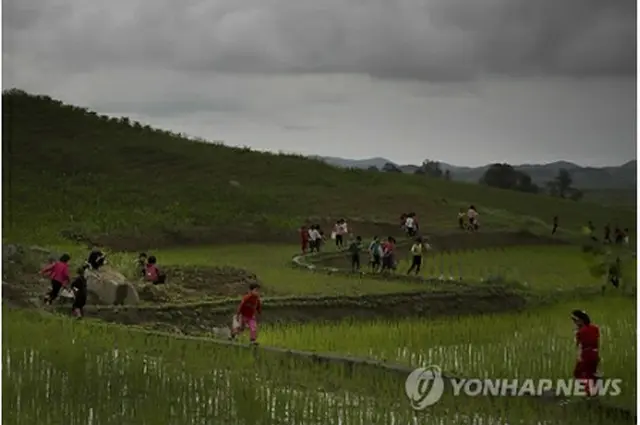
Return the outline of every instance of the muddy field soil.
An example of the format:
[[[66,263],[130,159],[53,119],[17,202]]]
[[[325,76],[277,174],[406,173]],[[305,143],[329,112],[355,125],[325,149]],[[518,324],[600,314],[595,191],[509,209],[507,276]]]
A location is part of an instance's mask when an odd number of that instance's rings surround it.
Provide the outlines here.
[[[246,291],[250,283],[259,282],[258,277],[253,273],[244,269],[233,267],[207,267],[172,266],[163,268],[167,275],[167,285],[153,285],[134,279],[130,281],[138,292],[141,302],[146,303],[168,303],[175,302],[179,303],[201,301],[205,299],[233,297]],[[17,247],[13,253],[3,256],[3,278],[2,293],[3,301],[9,305],[26,307],[40,305],[46,292],[50,289],[50,282],[37,273],[50,255],[44,250],[36,250],[29,248]],[[95,294],[89,293],[87,305],[98,304],[98,298]]]
[[[415,317],[427,317],[477,314],[519,310],[526,308],[526,299],[519,295],[503,289],[489,288],[476,288],[469,290],[446,291],[435,293],[431,292],[354,297],[328,297],[320,299],[305,299],[265,302],[262,315],[260,319],[261,323],[304,322],[319,321],[339,321],[347,318],[360,319]],[[228,303],[177,305],[138,307],[95,307],[87,309],[87,316],[101,319],[106,321],[131,325],[141,325],[155,328],[162,327],[177,329],[186,334],[209,332],[216,328],[228,326],[235,311],[236,301]]]

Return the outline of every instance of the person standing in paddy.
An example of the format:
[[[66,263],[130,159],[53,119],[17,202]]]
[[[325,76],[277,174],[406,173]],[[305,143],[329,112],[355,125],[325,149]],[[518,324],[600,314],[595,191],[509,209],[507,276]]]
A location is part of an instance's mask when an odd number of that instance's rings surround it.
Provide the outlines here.
[[[351,263],[352,271],[355,272],[359,271],[361,266],[360,255],[362,248],[362,240],[361,236],[357,236],[351,243],[348,249],[351,257]]]
[[[415,275],[418,275],[421,269],[423,252],[424,244],[422,238],[418,237],[415,242],[411,247],[412,261],[411,265],[407,273],[415,272]]]
[[[68,285],[70,280],[68,264],[71,258],[69,254],[63,254],[58,261],[54,263],[48,271],[47,274],[51,279],[51,290],[45,298],[45,304],[50,305],[58,296],[62,288]]]
[[[574,310],[571,316],[576,328],[576,344],[579,350],[578,358],[574,368],[574,378],[584,384],[586,392],[590,396],[595,395],[593,386],[598,377],[597,373],[600,360],[599,353],[599,346],[600,332],[599,327],[592,323],[588,314],[580,310]]]
[[[259,291],[260,285],[256,283],[252,283],[249,287],[249,291],[242,299],[238,307],[236,316],[237,318],[237,326],[233,326],[230,337],[230,341],[235,341],[238,334],[248,327],[250,332],[250,343],[257,346],[257,324],[256,315],[261,313],[261,301],[259,295]]]

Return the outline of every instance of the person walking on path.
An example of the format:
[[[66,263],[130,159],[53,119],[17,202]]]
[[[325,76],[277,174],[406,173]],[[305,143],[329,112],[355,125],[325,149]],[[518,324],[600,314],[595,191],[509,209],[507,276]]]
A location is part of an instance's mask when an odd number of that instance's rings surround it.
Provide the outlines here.
[[[50,305],[59,296],[61,289],[69,284],[70,278],[68,264],[71,258],[69,254],[63,254],[58,261],[54,263],[50,270],[48,271],[48,275],[51,279],[51,289],[45,299],[45,304]]]
[[[77,275],[73,282],[71,283],[71,287],[75,294],[74,301],[72,307],[72,314],[76,316],[79,319],[84,317],[84,311],[83,309],[86,304],[88,293],[87,285],[87,281],[85,277],[85,267],[77,268]]]
[[[257,345],[257,315],[261,314],[261,300],[259,294],[260,285],[256,283],[250,284],[248,293],[244,295],[238,307],[235,322],[231,332],[230,340],[235,341],[238,334],[248,327],[250,332],[250,343],[253,345]]]

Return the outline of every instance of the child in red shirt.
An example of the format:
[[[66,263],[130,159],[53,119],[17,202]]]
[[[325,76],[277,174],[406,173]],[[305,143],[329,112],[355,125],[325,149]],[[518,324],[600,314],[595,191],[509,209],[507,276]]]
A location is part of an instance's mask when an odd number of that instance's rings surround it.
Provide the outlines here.
[[[54,300],[58,297],[61,289],[69,284],[70,280],[68,265],[71,258],[68,254],[63,254],[58,261],[54,263],[51,267],[47,266],[40,272],[51,279],[51,289],[45,299],[45,304],[51,305]]]
[[[247,327],[249,327],[250,333],[250,343],[257,346],[257,326],[256,315],[261,313],[261,301],[259,295],[259,291],[260,285],[256,283],[252,283],[249,288],[248,294],[244,295],[238,307],[236,316],[237,316],[238,327],[232,327],[230,340],[235,340],[237,335]]]
[[[590,317],[584,311],[574,310],[572,313],[572,319],[577,328],[576,333],[576,344],[580,351],[574,370],[574,378],[584,383],[587,394],[594,395],[591,388],[597,379],[597,371],[600,359],[599,356],[599,342],[600,334],[599,327],[591,323]]]

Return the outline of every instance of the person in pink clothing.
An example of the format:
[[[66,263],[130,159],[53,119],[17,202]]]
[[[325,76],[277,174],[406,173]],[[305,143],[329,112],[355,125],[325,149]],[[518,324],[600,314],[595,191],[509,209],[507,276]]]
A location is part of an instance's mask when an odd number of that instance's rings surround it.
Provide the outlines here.
[[[45,299],[45,304],[50,305],[58,296],[61,289],[69,284],[70,278],[68,264],[71,258],[69,254],[63,254],[58,261],[54,263],[51,267],[46,269],[46,275],[51,278],[51,290]]]

